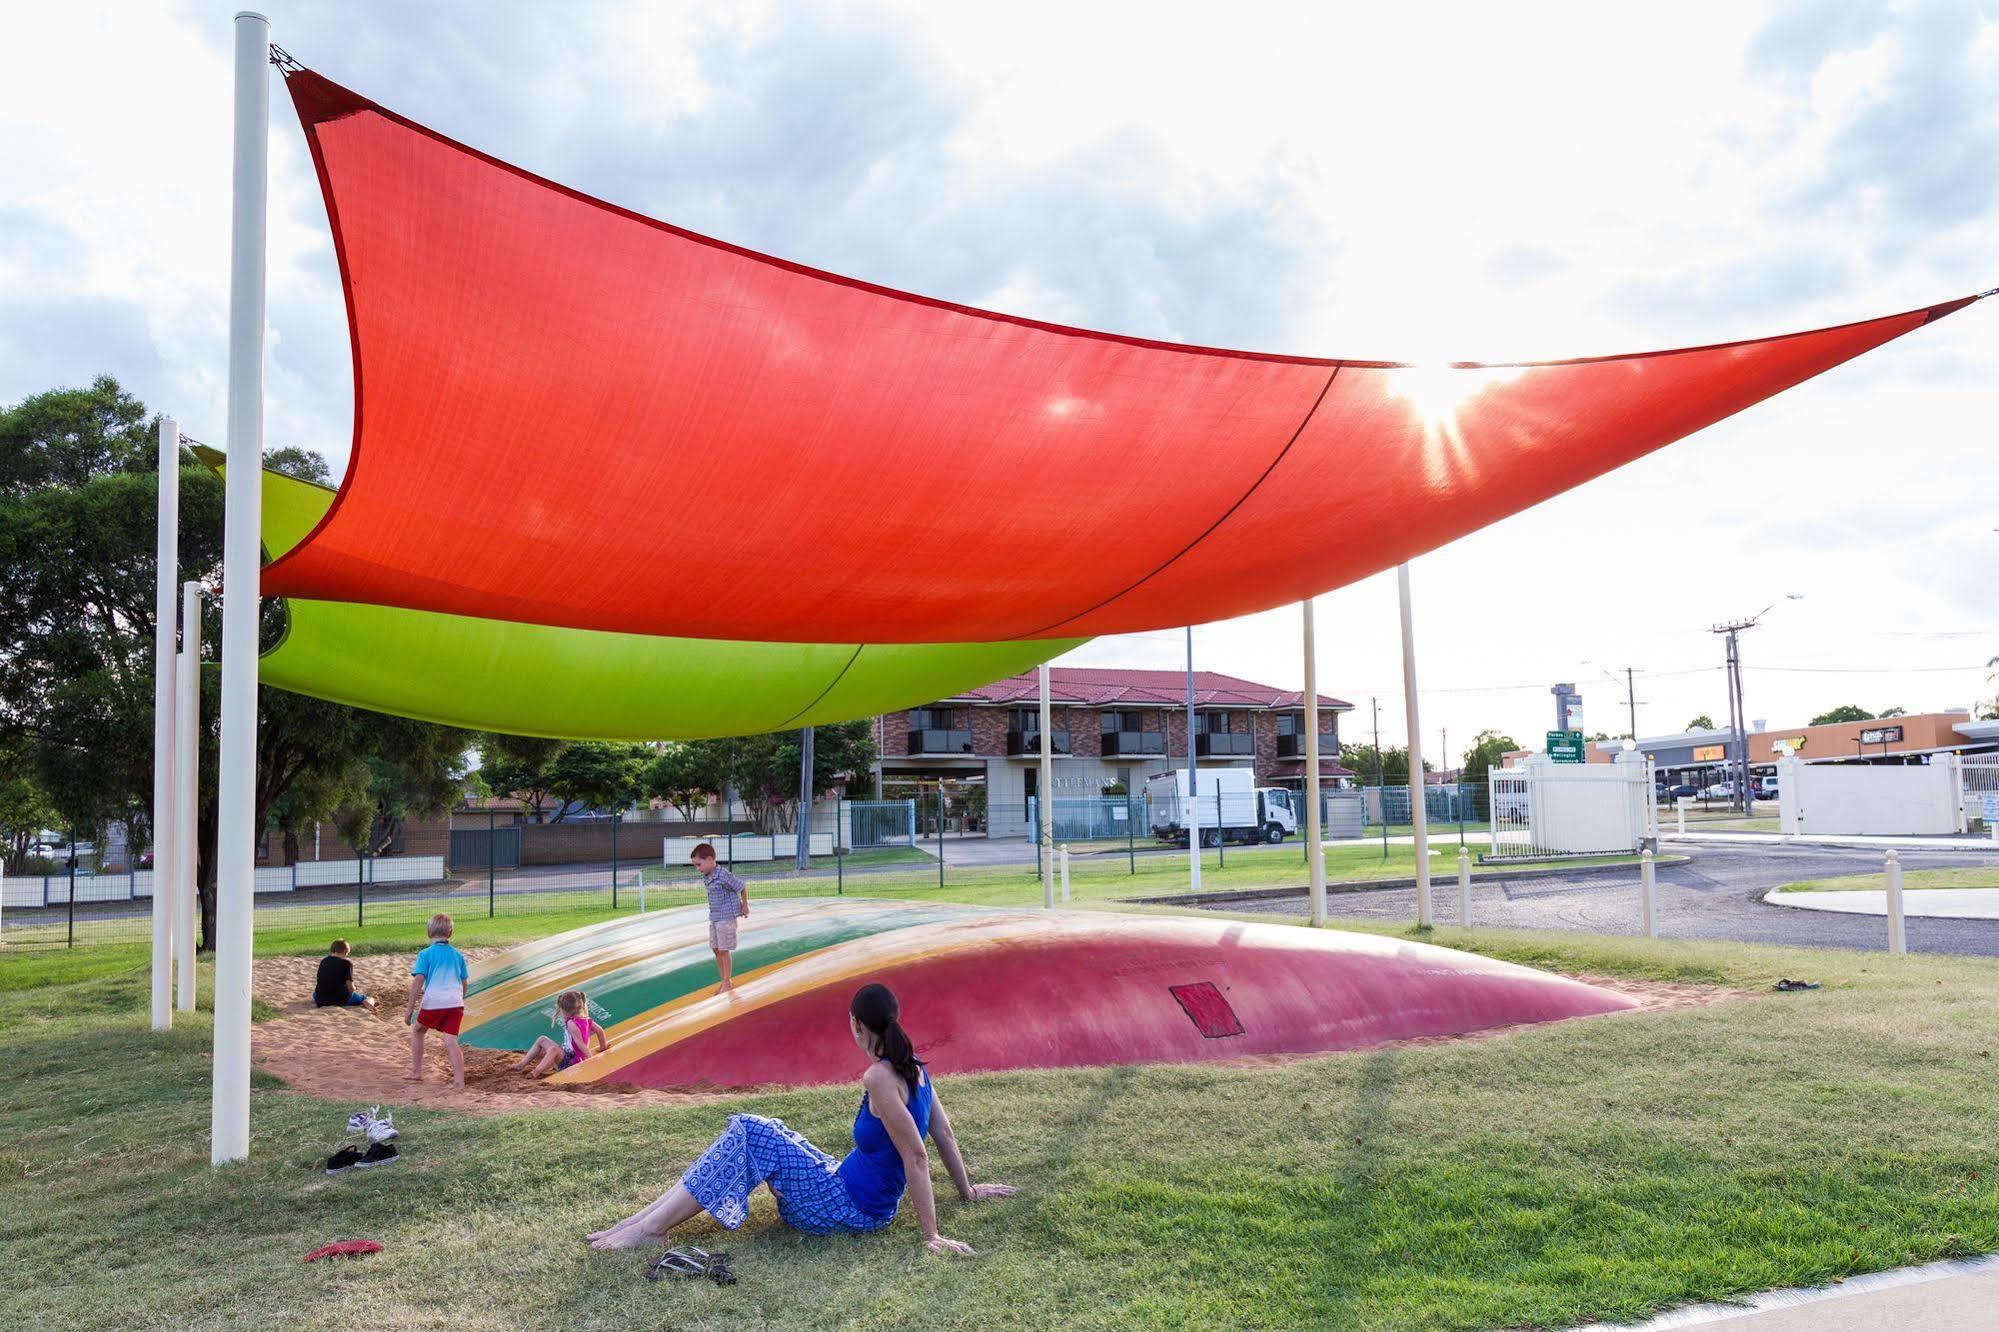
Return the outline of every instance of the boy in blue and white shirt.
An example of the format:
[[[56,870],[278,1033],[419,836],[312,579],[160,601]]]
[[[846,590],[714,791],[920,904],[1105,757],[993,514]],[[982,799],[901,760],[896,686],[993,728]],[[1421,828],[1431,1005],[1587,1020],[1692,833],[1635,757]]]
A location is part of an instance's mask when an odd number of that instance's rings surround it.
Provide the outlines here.
[[[718,865],[714,846],[704,841],[693,849],[690,859],[693,868],[702,875],[709,907],[709,939],[715,958],[719,977],[718,994],[732,990],[732,953],[738,942],[737,919],[748,916],[747,885],[729,870]]]
[[[449,942],[454,923],[448,914],[438,913],[428,921],[427,934],[431,942],[414,960],[406,1010],[406,1023],[411,1024],[411,1071],[404,1080],[421,1081],[425,1029],[437,1030],[443,1039],[453,1078],[453,1089],[464,1089],[464,1061],[458,1038],[462,1021],[469,966],[464,956]]]

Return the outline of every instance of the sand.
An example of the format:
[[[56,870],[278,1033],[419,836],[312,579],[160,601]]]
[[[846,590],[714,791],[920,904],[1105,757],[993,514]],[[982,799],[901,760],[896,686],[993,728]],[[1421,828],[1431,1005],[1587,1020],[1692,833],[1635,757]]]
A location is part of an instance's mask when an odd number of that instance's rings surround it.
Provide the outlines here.
[[[253,1027],[253,1059],[258,1067],[284,1081],[291,1092],[358,1105],[420,1106],[483,1115],[529,1110],[590,1111],[636,1105],[689,1105],[741,1098],[742,1092],[685,1092],[598,1083],[558,1088],[510,1070],[517,1055],[465,1047],[466,1087],[454,1091],[440,1037],[427,1036],[423,1082],[407,1083],[409,1029],[402,1020],[410,957],[393,954],[354,958],[356,987],[377,999],[381,1011],[371,1017],[363,1008],[317,1009],[309,1001],[319,958],[283,957],[258,960],[255,967],[255,996],[285,1015]],[[1575,978],[1637,1000],[1638,1008],[1605,1017],[1622,1018],[1741,999],[1746,992],[1727,988],[1579,975]],[[1500,1038],[1523,1029],[1514,1025],[1456,1036],[1420,1038],[1397,1045]],[[1316,1055],[1261,1056],[1242,1062],[1259,1063],[1321,1057]],[[465,950],[474,962],[501,949]]]
[[[260,958],[255,965],[255,996],[285,1015],[253,1026],[252,1050],[255,1066],[282,1079],[293,1092],[341,1102],[450,1109],[473,1114],[497,1114],[524,1110],[593,1109],[636,1104],[693,1104],[723,1099],[719,1093],[679,1092],[597,1084],[560,1089],[511,1070],[516,1054],[465,1047],[465,1089],[453,1090],[440,1036],[427,1034],[422,1083],[403,1081],[409,1062],[409,1029],[402,1020],[408,985],[410,956],[394,954],[354,958],[356,989],[377,999],[379,1011],[372,1016],[360,1007],[315,1009],[310,999],[319,959],[302,957]],[[467,949],[466,956],[474,962],[501,949]]]

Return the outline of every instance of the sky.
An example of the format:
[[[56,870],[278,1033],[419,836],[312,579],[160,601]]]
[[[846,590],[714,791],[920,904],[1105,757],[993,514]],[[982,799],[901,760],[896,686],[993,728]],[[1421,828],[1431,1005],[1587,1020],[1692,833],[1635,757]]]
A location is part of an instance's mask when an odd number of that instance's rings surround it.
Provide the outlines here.
[[[1889,313],[1999,286],[1999,4],[1357,5],[1036,4],[273,3],[272,39],[305,64],[455,138],[621,205],[772,254],[953,301],[1148,337],[1321,356],[1493,360],[1608,353],[1754,337]],[[1700,434],[1421,558],[1412,565],[1423,750],[1434,762],[1489,727],[1534,744],[1552,723],[1554,682],[1580,686],[1587,729],[1624,733],[1631,666],[1641,736],[1727,713],[1715,623],[1775,606],[1743,640],[1748,717],[1790,726],[1839,703],[1929,711],[1993,696],[1985,664],[1999,648],[1999,300],[1972,307]],[[0,401],[110,373],[197,439],[222,442],[225,388],[232,4],[0,3]],[[295,116],[273,81],[266,441],[321,451],[339,473],[353,427],[348,342],[331,241]],[[1358,705],[1345,729],[1406,741],[1395,578],[1388,572],[1318,599],[1320,689]],[[1297,607],[1194,629],[1196,665],[1290,688],[1303,680]],[[1182,667],[1184,635],[1168,630],[1091,642],[1064,664]]]

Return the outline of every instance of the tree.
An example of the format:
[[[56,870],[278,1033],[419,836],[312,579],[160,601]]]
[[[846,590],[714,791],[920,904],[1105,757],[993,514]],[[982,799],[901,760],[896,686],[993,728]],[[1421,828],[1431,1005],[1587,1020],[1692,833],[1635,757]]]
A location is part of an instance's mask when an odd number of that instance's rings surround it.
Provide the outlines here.
[[[555,760],[569,742],[561,740],[488,733],[477,738],[481,776],[493,796],[518,798],[537,824],[545,822],[552,795],[550,770]],[[558,807],[555,819],[560,820],[565,811]]]
[[[591,810],[618,811],[633,803],[640,793],[641,775],[650,753],[643,744],[580,741],[567,744],[548,765],[548,790],[566,808],[575,804]]]
[[[52,390],[0,410],[0,745],[12,753],[63,826],[95,831],[109,820],[128,819],[138,846],[151,841],[154,593],[157,485],[154,427],[143,405],[105,376],[86,389]],[[260,831],[282,804],[293,813],[357,788],[356,766],[371,757],[447,769],[464,748],[463,735],[262,687],[258,697],[258,773],[252,814]],[[210,468],[185,462],[178,472],[182,576],[214,584],[220,572],[223,486]],[[210,660],[201,669],[202,714],[197,862],[204,949],[213,946],[218,670]],[[269,456],[279,466],[326,474],[318,455],[280,448]],[[283,603],[265,602],[261,630],[267,644],[283,631]],[[204,607],[203,641],[212,653],[218,641],[219,616]]]
[[[152,473],[156,463],[157,425],[140,401],[124,391],[111,376],[100,376],[86,389],[56,389],[33,395],[0,412],[0,494],[18,496],[48,487],[75,488],[103,475]]]
[[[1999,720],[1999,693],[1983,705],[1974,707],[1973,714],[1977,719]],[[1987,661],[1988,675],[1988,685],[1999,684],[1999,656],[1995,656]]]
[[[1365,785],[1377,779],[1386,786],[1406,786],[1409,781],[1409,755],[1406,747],[1391,747],[1378,752],[1373,744],[1342,744],[1340,751],[1341,765],[1356,773]],[[1435,770],[1430,762],[1425,759],[1423,767],[1425,773]]]
[[[1703,713],[1697,715],[1687,723],[1685,729],[1690,732],[1716,729],[1713,720],[1708,714]]]
[[[640,789],[644,795],[663,800],[689,821],[711,798],[720,794],[726,777],[725,770],[717,761],[717,751],[707,746],[674,742],[668,744],[648,761],[640,776]]]
[[[803,757],[799,731],[785,731],[732,739],[690,742],[689,747],[706,751],[709,763],[733,784],[759,831],[777,833],[792,831]],[[815,798],[842,778],[867,771],[877,754],[867,721],[858,721],[815,728],[813,787]]]
[[[1485,782],[1491,768],[1502,765],[1504,756],[1522,748],[1511,736],[1492,730],[1485,730],[1478,734],[1463,755],[1464,763],[1460,778],[1461,784],[1479,784]]]
[[[1895,706],[1883,710],[1877,715],[1877,719],[1890,719],[1907,716],[1907,709],[1901,706]]]
[[[29,851],[40,831],[59,821],[58,815],[34,780],[19,744],[0,743],[0,839],[0,860],[4,860],[4,873],[15,874],[24,873]]]
[[[1858,722],[1876,719],[1874,714],[1856,705],[1848,704],[1833,708],[1812,718],[1808,724],[1814,726],[1850,722]]]

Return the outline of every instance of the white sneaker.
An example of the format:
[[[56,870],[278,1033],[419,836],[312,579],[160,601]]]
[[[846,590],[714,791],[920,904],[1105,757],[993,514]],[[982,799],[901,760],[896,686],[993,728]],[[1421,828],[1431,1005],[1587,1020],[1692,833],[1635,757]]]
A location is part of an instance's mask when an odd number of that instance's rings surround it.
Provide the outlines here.
[[[397,1138],[398,1132],[392,1121],[392,1112],[384,1111],[372,1119],[366,1131],[370,1141],[376,1144],[386,1144]]]

